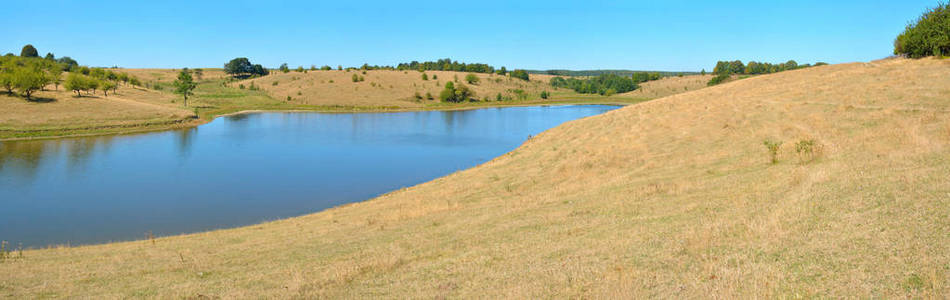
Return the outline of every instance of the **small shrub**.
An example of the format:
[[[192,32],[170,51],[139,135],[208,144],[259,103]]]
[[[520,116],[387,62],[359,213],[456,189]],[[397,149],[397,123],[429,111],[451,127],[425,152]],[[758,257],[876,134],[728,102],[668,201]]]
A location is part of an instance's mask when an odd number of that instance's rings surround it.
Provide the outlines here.
[[[353,74],[351,77],[352,82],[359,82],[360,80],[360,76],[356,74]]]
[[[542,91],[540,95],[541,99],[548,99],[549,97],[549,93],[546,91]]]
[[[417,100],[415,101],[420,101],[424,98],[423,97],[418,91],[416,91],[413,97]]]
[[[496,101],[500,101],[504,98],[503,97],[501,93],[497,93],[495,101],[496,99]]]
[[[327,81],[330,83],[334,83],[334,80],[330,79],[332,80]]]
[[[466,75],[465,80],[470,84],[476,84],[480,81],[479,77],[475,74],[474,73],[470,73]]]
[[[812,139],[808,139],[806,140],[802,140],[796,143],[796,153],[798,154],[800,163],[806,163],[812,161],[817,158],[821,154],[822,150],[822,146],[816,140]]]
[[[773,165],[774,164],[778,163],[778,152],[783,142],[779,141],[766,140],[762,142],[766,146],[770,156],[770,161]]]
[[[723,73],[725,74],[720,74],[712,78],[707,84],[707,86],[712,86],[720,84],[727,80],[731,76],[728,74]]]
[[[423,81],[427,81],[428,79],[428,75],[424,73],[421,76],[421,77]]]
[[[433,74],[432,78],[433,80],[437,80],[438,78],[437,74]]]
[[[245,89],[245,85],[241,84],[239,84],[239,89],[243,89],[241,90]]]
[[[274,81],[272,84],[272,86],[278,86],[278,81]]]
[[[299,96],[303,95],[302,94],[302,92],[298,91],[297,94]]]
[[[430,92],[427,92],[425,96],[426,99],[429,100],[433,100],[434,98]]]
[[[286,101],[291,101],[292,99],[292,97],[288,95],[286,99]]]

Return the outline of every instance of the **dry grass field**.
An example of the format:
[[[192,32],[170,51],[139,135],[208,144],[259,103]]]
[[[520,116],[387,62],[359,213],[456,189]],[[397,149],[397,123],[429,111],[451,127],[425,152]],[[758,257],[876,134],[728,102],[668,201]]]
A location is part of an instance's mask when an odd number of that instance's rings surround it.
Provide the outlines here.
[[[621,97],[651,99],[660,98],[690,91],[693,91],[707,87],[707,83],[714,77],[711,75],[691,75],[680,77],[666,77],[656,81],[645,82],[640,84],[640,89],[617,95]]]
[[[551,75],[531,75],[531,81],[526,81],[499,75],[475,73],[479,78],[478,84],[470,84],[464,80],[468,73],[444,71],[425,71],[428,80],[422,80],[422,72],[414,71],[372,70],[366,71],[354,70],[346,71],[331,70],[325,71],[291,72],[287,73],[273,72],[269,76],[230,84],[234,87],[241,83],[248,87],[250,83],[262,88],[275,99],[285,99],[289,96],[292,103],[311,105],[340,105],[363,106],[377,105],[416,108],[438,102],[439,93],[448,81],[464,84],[474,90],[476,99],[494,101],[499,93],[504,97],[516,98],[514,90],[523,90],[530,99],[538,99],[541,92],[546,90],[553,93],[555,89],[548,84]],[[358,82],[353,82],[353,75],[360,76],[365,80]],[[573,92],[561,89],[562,94],[574,94]],[[415,99],[416,94],[423,96],[422,100]],[[426,99],[427,92],[433,99]]]
[[[0,296],[15,298],[75,297],[248,298],[483,298],[612,298],[623,297],[692,298],[940,298],[950,294],[950,85],[950,60],[894,60],[817,67],[751,78],[634,105],[597,116],[573,121],[538,135],[519,148],[486,164],[370,200],[300,217],[233,229],[123,243],[26,251],[0,262]],[[772,165],[764,140],[782,141]],[[796,143],[813,140],[812,153],[798,153]]]

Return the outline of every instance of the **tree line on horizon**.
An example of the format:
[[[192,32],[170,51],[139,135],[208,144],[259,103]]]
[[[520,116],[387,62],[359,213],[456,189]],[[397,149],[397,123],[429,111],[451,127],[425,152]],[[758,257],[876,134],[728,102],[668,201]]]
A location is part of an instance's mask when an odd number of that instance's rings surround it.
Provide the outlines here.
[[[815,66],[828,65],[823,62],[818,62],[814,64],[806,64],[800,65],[794,60],[790,60],[786,62],[775,64],[764,62],[749,61],[746,65],[740,60],[732,61],[718,61],[713,70],[714,77],[706,84],[710,86],[720,84],[727,80],[733,75],[754,75],[769,74]]]

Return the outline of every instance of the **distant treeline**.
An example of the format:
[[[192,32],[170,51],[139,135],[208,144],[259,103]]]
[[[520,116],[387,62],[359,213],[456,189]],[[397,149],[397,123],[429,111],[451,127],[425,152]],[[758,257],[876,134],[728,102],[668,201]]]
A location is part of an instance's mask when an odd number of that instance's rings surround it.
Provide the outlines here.
[[[430,70],[437,71],[450,71],[463,72],[486,73],[495,73],[495,67],[481,63],[474,63],[468,64],[455,61],[448,58],[432,61],[421,62],[415,61],[407,63],[401,63],[396,66],[396,70],[411,70],[426,71]]]
[[[634,72],[629,77],[615,74],[602,74],[597,76],[586,78],[582,78],[568,77],[570,78],[555,77],[550,80],[550,84],[555,87],[562,87],[571,89],[578,93],[597,94],[608,96],[619,93],[633,91],[639,87],[639,83],[661,79],[663,76],[658,72]]]
[[[646,71],[624,70],[579,70],[575,71],[571,70],[566,70],[557,69],[553,70],[529,70],[526,72],[533,74],[544,74],[560,76],[596,76],[610,74],[628,77],[638,73],[657,73],[664,77],[684,75],[694,75],[701,74],[698,72],[679,72],[657,71]]]
[[[715,85],[723,82],[728,79],[731,75],[751,75],[768,74],[797,69],[806,68],[814,66],[828,65],[823,62],[818,62],[813,65],[809,64],[799,65],[795,60],[790,60],[784,63],[775,64],[762,62],[749,61],[746,65],[739,59],[734,61],[718,61],[713,71],[716,76],[709,81],[708,85]]]

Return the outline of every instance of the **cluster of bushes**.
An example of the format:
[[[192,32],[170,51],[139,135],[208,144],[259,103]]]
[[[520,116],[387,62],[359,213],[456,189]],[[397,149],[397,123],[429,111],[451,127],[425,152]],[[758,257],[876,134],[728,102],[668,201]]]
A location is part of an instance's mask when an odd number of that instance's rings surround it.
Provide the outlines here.
[[[233,59],[224,65],[224,71],[228,74],[234,77],[244,77],[242,78],[261,76],[265,76],[269,74],[268,70],[259,64],[251,64],[248,58],[241,57]],[[283,67],[287,67],[285,63]]]
[[[643,78],[637,76],[627,77],[611,74],[603,74],[595,77],[580,79],[571,77],[566,79],[561,77],[555,77],[550,80],[550,84],[555,87],[562,87],[571,89],[578,93],[597,94],[609,96],[618,93],[622,93],[632,91],[638,88],[638,80]]]
[[[83,66],[72,71],[67,77],[64,87],[68,90],[76,92],[78,96],[82,96],[81,92],[90,92],[94,95],[96,90],[102,90],[104,95],[108,96],[108,91],[112,90],[115,94],[120,82],[137,86],[142,83],[135,77],[127,74],[101,68],[91,68]]]
[[[950,55],[950,3],[944,3],[927,11],[914,23],[907,26],[905,30],[896,38],[894,47],[894,54],[901,55],[905,55],[912,58],[919,58],[929,56],[943,56]]]
[[[813,66],[827,65],[827,63],[818,62],[813,65],[809,64],[799,65],[795,60],[790,60],[784,63],[780,63],[776,64],[751,61],[746,65],[739,59],[734,61],[718,61],[713,71],[716,76],[707,83],[711,86],[722,83],[728,79],[732,75],[751,75],[768,74],[797,69],[806,68]]]
[[[443,102],[461,102],[473,100],[475,93],[470,89],[466,86],[462,84],[455,85],[452,81],[446,82],[446,84],[444,89],[440,92],[439,99]]]

